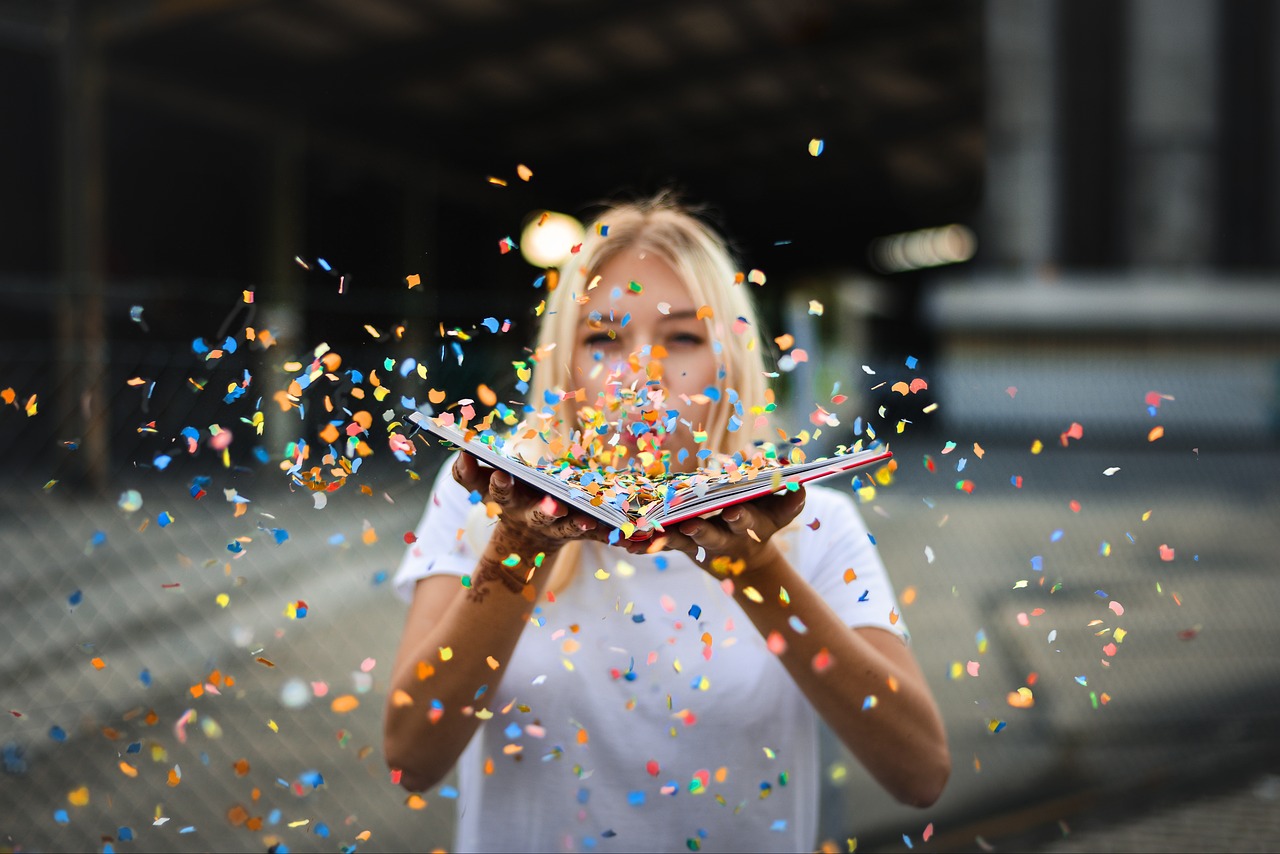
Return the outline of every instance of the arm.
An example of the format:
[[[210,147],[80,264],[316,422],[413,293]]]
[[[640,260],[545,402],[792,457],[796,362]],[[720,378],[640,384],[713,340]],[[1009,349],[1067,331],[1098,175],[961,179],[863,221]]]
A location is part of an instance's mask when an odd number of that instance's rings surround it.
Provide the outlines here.
[[[432,576],[418,581],[392,671],[391,696],[384,717],[384,753],[388,766],[401,771],[401,785],[415,792],[435,785],[450,770],[481,722],[469,709],[483,706],[496,689],[560,547],[568,540],[595,537],[595,522],[514,483],[508,474],[480,467],[473,457],[463,453],[455,464],[454,477],[464,486],[485,494],[503,510],[471,577],[470,590],[452,576]],[[540,552],[546,569],[528,578],[529,571]],[[522,561],[510,569],[502,561],[515,553]],[[432,700],[439,701],[443,710],[433,715]],[[486,684],[489,690],[478,699],[475,694]],[[451,650],[447,662],[441,650]]]
[[[913,654],[898,636],[879,628],[850,629],[772,543],[771,536],[796,517],[805,503],[802,490],[729,508],[718,518],[686,521],[667,533],[665,547],[678,549],[698,560],[700,546],[703,568],[713,572],[731,564],[734,598],[766,639],[777,633],[785,645],[778,657],[813,707],[869,772],[896,800],[924,808],[937,800],[950,774],[950,757],[941,716]],[[803,623],[804,633],[796,632],[789,623],[793,615]],[[877,705],[864,711],[864,700],[874,694]],[[785,588],[789,602],[782,602],[781,590]]]

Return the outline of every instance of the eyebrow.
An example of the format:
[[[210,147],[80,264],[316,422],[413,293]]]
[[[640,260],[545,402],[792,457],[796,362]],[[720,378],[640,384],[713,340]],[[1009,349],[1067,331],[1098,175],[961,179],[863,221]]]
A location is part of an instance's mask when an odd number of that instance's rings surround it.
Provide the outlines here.
[[[617,317],[611,318],[605,314],[594,320],[589,312],[579,321],[579,326],[588,326],[594,323],[601,325],[612,325],[617,326],[621,325],[621,318]],[[686,310],[672,311],[661,316],[661,320],[672,320],[679,321],[697,318],[697,309],[687,309]]]

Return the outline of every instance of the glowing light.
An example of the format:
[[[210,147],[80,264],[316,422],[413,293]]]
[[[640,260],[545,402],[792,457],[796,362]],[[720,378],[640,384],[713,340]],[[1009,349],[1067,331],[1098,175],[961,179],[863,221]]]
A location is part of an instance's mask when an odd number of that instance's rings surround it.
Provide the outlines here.
[[[885,273],[895,273],[966,262],[974,256],[977,246],[976,237],[971,229],[963,225],[952,224],[944,226],[896,234],[876,239],[870,247],[870,259],[876,268]]]
[[[584,228],[578,220],[566,214],[548,211],[538,211],[528,217],[521,236],[520,251],[527,262],[534,266],[542,268],[557,267],[570,255],[573,247],[581,243],[584,235]]]

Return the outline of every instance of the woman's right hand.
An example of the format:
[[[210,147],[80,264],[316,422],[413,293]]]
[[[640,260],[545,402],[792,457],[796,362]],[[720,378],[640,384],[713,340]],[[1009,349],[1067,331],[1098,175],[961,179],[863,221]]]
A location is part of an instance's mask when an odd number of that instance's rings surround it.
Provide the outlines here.
[[[565,543],[572,540],[607,540],[607,531],[588,515],[572,511],[562,502],[531,488],[504,471],[481,465],[474,455],[463,452],[457,457],[452,470],[453,478],[465,488],[480,494],[486,502],[493,502],[500,510],[491,542],[507,553],[514,553],[530,561],[539,551],[549,557],[558,552]]]

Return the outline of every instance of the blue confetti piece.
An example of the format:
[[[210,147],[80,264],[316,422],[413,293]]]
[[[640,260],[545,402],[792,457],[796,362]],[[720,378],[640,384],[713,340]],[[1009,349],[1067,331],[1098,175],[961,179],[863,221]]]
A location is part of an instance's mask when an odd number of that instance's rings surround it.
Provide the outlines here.
[[[144,687],[150,687],[153,681],[151,672],[145,668],[139,672],[139,682]]]
[[[482,325],[491,333],[496,334],[499,328],[499,321],[494,317],[487,317],[482,321]]]
[[[1101,598],[1108,598],[1108,594],[1104,591],[1100,589],[1095,590],[1095,594]]]
[[[281,810],[277,808],[273,808],[268,815],[268,824],[273,825],[278,824],[281,819]],[[287,789],[287,783],[285,785]]]
[[[869,589],[864,590],[858,600],[861,604],[869,601]]]
[[[868,533],[868,538],[873,546],[877,545],[876,539],[872,533]]]
[[[315,770],[309,770],[301,774],[299,778],[302,783],[309,786],[313,789],[318,788],[324,784],[324,779],[321,773]]]
[[[770,830],[774,832],[784,832],[787,828],[787,819],[777,819],[770,825]]]
[[[69,815],[65,809],[58,809],[53,814],[54,821],[60,824],[70,824]]]
[[[344,544],[346,539],[344,534],[337,533],[330,536],[327,541],[328,545],[337,547]]]
[[[103,848],[103,854],[115,854],[115,849],[113,845],[109,842],[105,842]]]
[[[126,748],[126,754],[137,754],[141,752],[142,746],[142,742],[132,742]]]
[[[61,743],[65,742],[68,736],[65,730],[61,727],[57,725],[53,725],[49,731],[49,737],[55,741]]]
[[[73,608],[80,604],[83,600],[83,594],[81,590],[78,589],[69,595],[68,599],[69,605]]]
[[[281,545],[289,539],[289,533],[284,529],[271,529],[271,532],[278,546]]]
[[[504,730],[504,736],[509,739],[514,739],[519,738],[523,731],[521,727],[513,721]]]
[[[597,846],[597,840],[593,837],[583,837],[582,844],[585,850],[594,850]]]
[[[1039,572],[1043,570],[1043,557],[1039,555],[1031,557],[1030,562],[1031,568],[1035,571]]]
[[[551,390],[544,391],[544,400],[548,405],[555,406],[560,403],[559,395]]]
[[[1083,686],[1087,686],[1087,676],[1081,675],[1074,678],[1077,683]]]
[[[438,793],[440,797],[448,799],[456,799],[459,797],[459,793],[458,789],[450,785],[446,785],[441,787]]]
[[[107,539],[107,534],[103,531],[99,530],[94,532],[91,537],[90,542],[91,546],[96,547],[100,546],[106,543]]]
[[[157,524],[162,528],[167,527],[173,523],[173,517],[167,511],[159,514],[157,518]]]
[[[1055,529],[1051,534],[1050,538],[1050,542],[1056,542],[1060,541],[1064,537],[1064,533],[1063,529]]]
[[[193,351],[196,355],[204,355],[210,352],[210,348],[203,338],[197,337],[199,338],[194,339],[191,346]]]
[[[908,849],[912,849],[913,845],[911,840],[909,836],[903,833],[902,838],[904,843]]]
[[[905,364],[909,369],[914,369],[918,366],[918,361],[916,357],[910,355],[906,357]]]
[[[238,554],[244,551],[243,545],[237,541],[231,541],[227,546],[227,550],[234,554]]]
[[[372,586],[377,586],[383,583],[387,580],[389,573],[385,570],[379,570],[374,573],[372,579]]]
[[[476,505],[483,503],[483,495],[479,492],[473,489],[468,496],[469,504]]]
[[[578,804],[585,805],[589,802],[590,794],[590,790],[585,787],[579,787],[576,793],[576,799]]]
[[[321,838],[328,838],[330,834],[330,831],[327,825],[323,823],[317,823],[314,829],[314,833]]]
[[[637,624],[645,622],[645,618],[643,613],[632,614],[632,621]]]
[[[702,610],[700,606],[695,604],[690,607],[688,614],[689,616],[696,620],[699,619],[702,613]]]
[[[610,531],[608,538],[608,542],[612,545],[616,545],[621,538],[621,531],[616,528]]]
[[[632,791],[628,793],[628,804],[636,807],[644,805],[646,801],[646,794],[642,791]]]
[[[967,464],[967,459],[963,457],[958,459],[956,470],[958,473],[964,470]]]
[[[664,571],[669,567],[668,559],[664,556],[659,555],[655,557],[655,566],[658,571]]]
[[[126,826],[122,826],[117,829],[116,834],[117,840],[123,842],[132,841],[134,838],[134,833],[131,827]]]
[[[718,402],[721,397],[721,392],[716,386],[707,386],[702,393],[714,402]]]
[[[233,337],[227,336],[222,344],[222,348],[227,354],[235,353],[237,349],[237,342]]]
[[[323,258],[317,258],[317,262],[320,267],[325,271],[329,273],[332,269],[331,265]]]
[[[153,466],[159,470],[165,470],[170,463],[172,459],[169,455],[159,454],[153,460]]]

